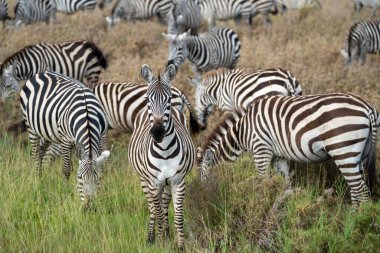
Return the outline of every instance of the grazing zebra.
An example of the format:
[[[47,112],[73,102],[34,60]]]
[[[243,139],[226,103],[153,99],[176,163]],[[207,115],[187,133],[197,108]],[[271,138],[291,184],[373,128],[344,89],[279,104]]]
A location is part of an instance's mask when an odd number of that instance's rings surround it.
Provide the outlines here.
[[[200,3],[200,7],[202,19],[207,21],[209,29],[215,27],[215,20],[221,20],[225,21],[230,19],[234,19],[235,23],[239,23],[241,18],[246,19],[250,18],[251,7],[251,3],[247,0],[201,0]]]
[[[293,9],[312,8],[316,8],[320,9],[322,6],[318,0],[274,0],[276,5],[282,8],[282,13],[283,13],[288,9]]]
[[[72,14],[79,11],[92,10],[96,9],[96,0],[53,0],[56,4],[56,8],[58,12],[61,12],[67,14]]]
[[[347,51],[344,49],[341,50],[341,53],[346,60],[347,60],[346,64],[351,64],[352,61],[359,59],[362,65],[365,62],[367,53],[371,54],[380,53],[380,21],[361,21],[354,24],[350,29],[349,33],[347,37]]]
[[[201,23],[200,0],[174,0],[173,4],[170,10],[167,15],[168,27],[168,33],[173,34],[180,34],[190,29],[192,34],[197,34],[197,30]]]
[[[0,21],[1,21],[5,22],[4,21],[12,19],[8,16],[8,5],[7,0],[0,0]]]
[[[288,176],[288,168],[287,159],[299,162],[319,162],[332,159],[345,178],[350,188],[352,202],[355,205],[362,201],[368,201],[368,190],[361,174],[364,166],[368,171],[370,188],[375,178],[376,144],[376,136],[380,121],[379,113],[368,103],[359,97],[352,94],[338,93],[330,93],[328,94],[288,97],[290,96],[267,96],[254,102],[245,113],[242,108],[231,116],[215,129],[202,148],[198,148],[198,156],[200,163],[202,181],[207,178],[209,167],[218,163],[222,160],[233,161],[245,151],[251,152],[255,161],[256,168],[261,175],[265,174],[269,168],[273,158],[277,158],[277,167]]]
[[[172,0],[117,0],[113,6],[111,16],[106,17],[106,21],[111,28],[113,26],[122,19],[127,20],[125,21],[132,20],[144,20],[149,19],[157,15],[161,23],[165,23],[164,19],[167,15],[172,4]]]
[[[83,82],[85,79],[87,85],[94,86],[98,81],[101,70],[107,68],[107,61],[101,50],[93,42],[83,41],[75,41],[73,42],[66,42],[51,44],[45,43],[41,43],[25,47],[8,58],[1,64],[0,69],[1,84],[0,85],[0,93],[3,97],[7,96],[9,86],[13,90],[19,90],[19,81],[28,79],[39,72],[48,70],[60,73]]]
[[[166,69],[164,75],[155,77],[148,65],[142,65],[142,77],[150,84],[146,94],[147,102],[147,109],[138,115],[134,125],[136,125],[130,142],[128,155],[130,161],[140,177],[142,188],[148,200],[150,215],[150,219],[148,235],[148,242],[153,243],[155,236],[155,223],[157,220],[158,230],[158,239],[162,240],[164,230],[168,235],[168,205],[173,194],[174,212],[174,223],[177,229],[178,243],[179,251],[184,251],[183,212],[183,203],[185,195],[185,182],[184,178],[190,171],[193,165],[195,158],[195,149],[193,145],[191,137],[186,128],[186,121],[184,115],[176,109],[171,107],[171,94],[170,83],[174,78],[176,73],[174,65],[169,65]]]
[[[107,122],[105,114],[101,105],[94,95],[91,90],[78,81],[57,73],[46,71],[37,74],[27,81],[20,93],[20,103],[24,119],[29,132],[29,137],[32,149],[32,156],[35,162],[36,169],[41,172],[42,159],[48,143],[58,143],[62,146],[63,164],[62,172],[67,180],[72,170],[71,157],[71,152],[75,144],[79,161],[78,177],[77,188],[84,207],[88,207],[89,201],[94,195],[99,184],[99,181],[102,174],[102,165],[111,153],[107,150],[100,154],[101,146],[101,138],[106,134],[107,128]]]
[[[372,19],[375,15],[377,10],[380,6],[380,0],[354,0],[354,8],[356,13],[359,13],[363,7],[372,7],[371,17]]]
[[[299,83],[293,75],[287,70],[280,68],[269,69],[257,71],[252,71],[241,69],[219,69],[208,72],[203,76],[202,83],[195,79],[190,79],[191,84],[196,88],[195,98],[196,104],[196,109],[198,113],[198,121],[202,129],[207,128],[207,118],[213,111],[214,105],[218,106],[222,111],[232,111],[238,107],[247,108],[256,99],[264,95],[302,95],[302,89]]]
[[[15,14],[15,26],[19,26],[22,24],[31,24],[37,22],[44,22],[48,23],[56,18],[56,6],[54,1],[48,0],[19,0],[16,5],[14,10]]]
[[[249,24],[252,25],[252,19],[259,14],[263,15],[264,21],[264,25],[267,26],[271,24],[272,23],[269,14],[277,14],[278,10],[274,0],[250,0],[251,4],[250,6],[251,8],[249,20]]]
[[[177,70],[187,57],[192,64],[197,75],[204,72],[220,67],[233,68],[235,67],[240,56],[241,43],[236,33],[232,30],[228,28],[213,28],[209,31],[199,35],[191,35],[187,32],[180,35],[167,34],[163,34],[166,39],[170,42],[169,49],[169,53],[167,66],[173,63]]]

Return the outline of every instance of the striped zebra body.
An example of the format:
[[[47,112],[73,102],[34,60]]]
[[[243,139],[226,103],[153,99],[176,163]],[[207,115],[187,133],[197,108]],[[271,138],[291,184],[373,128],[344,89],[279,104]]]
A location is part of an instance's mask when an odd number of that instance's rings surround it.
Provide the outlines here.
[[[7,0],[0,0],[0,21],[4,21],[12,19],[8,16],[8,5]]]
[[[37,22],[44,22],[49,23],[50,21],[55,19],[56,11],[56,6],[54,1],[48,0],[19,0],[16,5],[14,10],[15,14],[15,26],[19,26],[22,24],[31,24]]]
[[[343,57],[347,59],[347,64],[351,64],[351,62],[358,59],[363,65],[365,61],[367,53],[371,54],[375,54],[380,52],[380,21],[361,21],[354,24],[350,29],[349,33],[347,37],[347,51],[341,50]]]
[[[198,121],[204,130],[207,126],[207,118],[213,111],[213,107],[216,106],[223,111],[232,111],[240,107],[247,109],[257,98],[266,95],[280,95],[289,96],[302,95],[302,89],[296,78],[287,70],[280,68],[274,68],[270,69],[253,71],[242,69],[219,69],[208,72],[203,76],[203,80],[200,82],[194,79],[190,80],[193,85],[196,89],[195,97],[196,105],[196,109],[198,113]]]
[[[231,69],[235,67],[240,56],[241,43],[236,33],[232,30],[228,28],[214,28],[209,31],[201,34],[199,36],[186,33],[180,35],[164,34],[165,38],[170,41],[169,50],[168,65],[174,64],[177,70],[183,62],[187,59],[192,63],[194,69],[197,74],[206,72],[215,68],[224,67]]]
[[[71,151],[74,145],[77,149],[79,161],[78,178],[77,187],[81,200],[86,205],[96,192],[102,172],[102,164],[109,155],[109,150],[100,154],[101,146],[101,138],[106,134],[107,128],[107,122],[105,114],[101,105],[93,94],[91,90],[78,81],[57,73],[48,71],[37,74],[27,81],[20,93],[20,103],[24,119],[29,132],[29,137],[32,149],[32,156],[35,162],[36,169],[41,173],[42,158],[46,150],[46,146],[52,143],[58,143],[62,146],[63,164],[62,172],[67,180],[72,170],[71,159]]]
[[[201,15],[204,20],[207,20],[208,26],[209,24],[209,29],[215,27],[215,21],[220,20],[225,21],[230,19],[234,19],[237,24],[241,18],[246,19],[250,18],[251,7],[251,3],[247,0],[201,0],[200,3]]]
[[[75,41],[73,42],[66,42],[53,44],[41,43],[29,46],[17,52],[5,60],[0,67],[1,81],[0,90],[3,97],[7,95],[8,89],[19,90],[19,81],[28,79],[39,72],[50,70],[73,78],[85,83],[90,86],[94,86],[98,81],[101,70],[107,68],[107,61],[101,50],[93,42],[83,41]]]
[[[380,6],[380,0],[354,0],[354,8],[356,13],[360,12],[363,7],[371,7],[372,9],[371,16],[370,16],[372,19],[375,15],[377,10]]]
[[[146,20],[151,18],[157,15],[161,23],[165,23],[164,19],[167,15],[170,9],[172,4],[172,0],[119,0],[114,3],[111,15],[106,18],[108,25],[112,27],[113,26],[122,19],[127,21],[130,20]]]
[[[251,14],[249,19],[249,23],[252,24],[252,18],[260,14],[263,16],[264,20],[264,25],[269,25],[271,24],[271,20],[269,16],[269,14],[277,14],[278,10],[274,0],[250,0],[251,2]]]
[[[332,159],[345,178],[350,188],[352,201],[355,205],[362,201],[368,201],[368,189],[360,172],[362,169],[364,160],[364,168],[368,170],[370,187],[374,178],[375,171],[376,141],[377,130],[380,124],[380,119],[377,111],[369,104],[358,96],[342,93],[332,93],[328,94],[290,97],[286,96],[267,96],[253,103],[246,112],[241,109],[235,113],[215,129],[204,146],[198,149],[198,155],[200,159],[201,173],[203,181],[207,177],[209,167],[217,164],[220,160],[233,161],[245,151],[252,152],[256,167],[260,174],[266,174],[273,158],[277,158],[277,168],[288,174],[288,168],[287,159],[299,162],[319,162]]]
[[[197,34],[197,31],[201,23],[201,19],[200,4],[199,0],[177,0],[173,4],[167,15],[168,27],[168,33],[175,34],[180,34],[190,29],[192,34]]]
[[[96,0],[53,0],[56,4],[57,11],[60,12],[67,14],[72,14],[76,12],[90,10],[94,10],[96,7]]]
[[[180,251],[184,251],[183,212],[183,204],[185,193],[185,177],[190,171],[193,165],[195,157],[195,150],[189,133],[186,128],[186,121],[184,115],[176,109],[171,107],[171,95],[170,82],[175,78],[175,69],[173,65],[168,66],[163,76],[155,77],[150,69],[147,65],[143,65],[142,70],[142,74],[145,80],[150,84],[147,93],[147,109],[138,115],[135,124],[135,128],[130,143],[128,156],[131,163],[134,168],[140,176],[142,188],[148,200],[150,215],[150,219],[148,235],[148,242],[153,242],[155,238],[155,222],[157,222],[158,228],[158,237],[161,241],[165,230],[168,234],[168,207],[172,194],[175,213],[175,219],[174,223],[177,229],[178,241],[178,247]]]

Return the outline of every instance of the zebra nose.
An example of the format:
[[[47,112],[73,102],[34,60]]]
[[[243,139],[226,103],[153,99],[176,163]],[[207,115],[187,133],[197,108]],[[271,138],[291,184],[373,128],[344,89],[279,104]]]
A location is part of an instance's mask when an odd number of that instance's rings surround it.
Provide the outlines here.
[[[164,124],[154,124],[150,130],[150,134],[154,141],[158,143],[162,142],[163,139],[165,135],[165,129],[163,125]]]

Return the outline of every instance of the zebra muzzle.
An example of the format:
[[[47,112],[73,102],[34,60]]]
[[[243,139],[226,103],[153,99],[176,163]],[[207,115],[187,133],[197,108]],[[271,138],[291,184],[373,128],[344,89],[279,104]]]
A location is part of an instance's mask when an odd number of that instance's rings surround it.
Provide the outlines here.
[[[162,142],[163,139],[165,135],[165,129],[163,125],[161,124],[154,124],[150,130],[150,134],[154,141],[158,143]]]

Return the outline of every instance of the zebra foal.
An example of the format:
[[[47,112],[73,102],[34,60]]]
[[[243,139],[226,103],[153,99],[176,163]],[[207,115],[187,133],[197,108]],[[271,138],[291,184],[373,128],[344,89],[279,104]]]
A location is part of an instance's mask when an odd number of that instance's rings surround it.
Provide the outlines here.
[[[343,49],[340,51],[342,55],[346,60],[346,64],[350,65],[353,61],[358,60],[361,64],[365,63],[367,53],[371,54],[375,54],[380,52],[380,21],[359,21],[351,27],[347,36],[347,50]]]
[[[51,143],[59,143],[62,149],[63,163],[62,172],[67,180],[72,172],[71,152],[75,144],[79,160],[79,168],[77,174],[77,188],[81,200],[85,208],[88,207],[89,202],[93,197],[99,184],[102,173],[102,166],[104,162],[110,154],[109,150],[101,153],[101,138],[106,134],[107,128],[107,122],[105,114],[101,105],[89,88],[85,87],[82,83],[63,75],[48,71],[37,74],[27,81],[20,93],[20,103],[26,125],[29,133],[29,137],[32,149],[32,157],[35,162],[35,168],[41,173],[42,160],[47,146]]]
[[[147,198],[150,212],[150,218],[148,234],[148,242],[151,243],[155,240],[155,224],[157,221],[159,242],[161,241],[165,230],[167,234],[169,229],[168,224],[168,206],[170,202],[171,196],[173,196],[174,209],[175,213],[174,218],[174,223],[177,229],[178,243],[179,251],[184,251],[183,210],[183,203],[185,195],[185,177],[190,171],[193,165],[195,158],[195,150],[189,133],[186,128],[186,121],[183,114],[171,106],[171,94],[170,83],[174,78],[176,73],[174,65],[169,65],[166,70],[163,76],[155,77],[151,69],[147,65],[143,65],[141,70],[143,77],[149,85],[146,95],[147,103],[147,109],[138,115],[134,125],[134,130],[130,141],[128,157],[133,167],[140,176],[141,184],[144,192]]]
[[[196,108],[198,115],[198,119],[201,129],[206,129],[208,116],[213,112],[213,107],[216,106],[223,111],[232,111],[239,107],[248,108],[253,101],[262,96],[267,95],[282,95],[287,96],[302,95],[302,89],[297,79],[287,70],[279,68],[270,69],[255,71],[244,69],[219,69],[210,71],[203,75],[202,80],[198,80],[189,78],[190,83],[194,86],[196,90],[195,94]]]
[[[219,125],[214,130],[202,148],[198,148],[198,155],[202,181],[206,179],[210,168],[222,160],[229,161],[234,161],[245,151],[251,152],[255,162],[256,168],[261,175],[267,173],[272,160],[276,158],[276,167],[285,174],[286,179],[288,174],[288,167],[287,160],[292,160],[298,162],[319,162],[332,159],[344,177],[350,189],[352,203],[356,205],[369,199],[369,194],[367,186],[361,174],[363,167],[368,170],[370,188],[375,178],[376,146],[377,129],[380,125],[380,118],[378,112],[369,103],[357,96],[347,93],[326,93],[328,94],[288,97],[290,96],[267,96],[254,102],[247,110],[240,109],[231,115]]]

